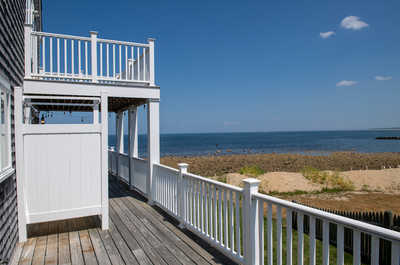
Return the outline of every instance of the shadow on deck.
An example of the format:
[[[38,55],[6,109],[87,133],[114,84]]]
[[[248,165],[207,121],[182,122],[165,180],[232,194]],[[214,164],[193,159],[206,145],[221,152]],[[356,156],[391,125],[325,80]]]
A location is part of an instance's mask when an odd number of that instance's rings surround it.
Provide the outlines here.
[[[128,190],[125,185],[110,177],[110,197],[109,202],[110,228],[107,232],[100,229],[100,223],[97,217],[90,217],[30,225],[28,229],[29,240],[23,244],[17,244],[11,264],[158,264],[236,264],[204,241],[188,231],[179,229],[177,221],[170,217],[157,207],[151,207],[146,203],[146,199],[136,192]]]

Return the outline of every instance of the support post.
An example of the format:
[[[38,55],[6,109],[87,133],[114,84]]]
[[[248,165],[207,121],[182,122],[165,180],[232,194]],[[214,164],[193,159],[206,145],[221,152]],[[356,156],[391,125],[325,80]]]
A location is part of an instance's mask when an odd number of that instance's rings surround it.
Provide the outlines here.
[[[154,54],[154,44],[155,40],[154,38],[150,38],[148,39],[149,47],[149,80],[150,86],[155,86],[155,71]]]
[[[148,173],[146,183],[146,191],[148,199],[148,203],[152,205],[153,203],[153,185],[152,181],[153,175],[153,163],[160,163],[160,139],[159,116],[159,99],[148,99],[147,116],[147,125],[148,147]]]
[[[17,196],[18,218],[18,222],[19,242],[25,242],[27,239],[27,231],[26,206],[26,202],[24,194],[25,184],[24,170],[23,139],[22,131],[23,115],[23,88],[19,87],[15,87],[14,92],[14,108],[15,130],[15,145],[16,165],[17,187]]]
[[[31,24],[25,24],[24,27],[24,39],[25,55],[24,59],[25,71],[25,78],[30,78],[32,73],[32,51],[31,34],[33,29],[33,25]]]
[[[187,173],[188,164],[184,163],[179,163],[178,165],[179,169],[179,173],[178,188],[177,192],[178,198],[178,208],[179,224],[179,228],[183,229],[184,227],[185,209],[184,192],[185,194],[183,178],[183,174]]]
[[[129,145],[129,185],[132,190],[133,186],[134,172],[133,163],[133,157],[137,158],[138,156],[138,140],[137,113],[137,107],[133,107],[128,110],[128,123]]]
[[[91,41],[91,64],[92,78],[92,82],[96,83],[97,81],[97,40],[98,32],[94,31],[90,31]],[[101,65],[100,67],[102,67]]]
[[[120,176],[120,154],[124,152],[124,136],[123,131],[124,133],[123,122],[123,112],[118,112],[116,115],[116,153],[117,151],[116,158],[116,177],[119,178]]]
[[[108,201],[108,96],[106,92],[102,92],[101,97],[101,121],[102,135],[101,133],[102,141],[102,183],[101,187],[102,193],[102,214],[101,218],[102,222],[102,229],[105,230],[109,228],[109,211],[108,206],[109,208]]]
[[[94,106],[93,107],[93,124],[99,124],[99,106],[98,102],[95,102]]]
[[[244,220],[244,238],[243,245],[245,264],[250,265],[259,265],[259,257],[260,253],[259,248],[259,233],[258,200],[252,198],[254,194],[258,192],[258,188],[260,181],[253,178],[243,179],[244,188],[243,192],[244,192],[243,212]]]

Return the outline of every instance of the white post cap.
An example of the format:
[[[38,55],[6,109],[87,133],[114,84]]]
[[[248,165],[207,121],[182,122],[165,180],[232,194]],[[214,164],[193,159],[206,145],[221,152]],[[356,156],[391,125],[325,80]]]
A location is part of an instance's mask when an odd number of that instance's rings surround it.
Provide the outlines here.
[[[178,167],[182,169],[187,169],[189,165],[186,163],[180,163],[179,162]]]

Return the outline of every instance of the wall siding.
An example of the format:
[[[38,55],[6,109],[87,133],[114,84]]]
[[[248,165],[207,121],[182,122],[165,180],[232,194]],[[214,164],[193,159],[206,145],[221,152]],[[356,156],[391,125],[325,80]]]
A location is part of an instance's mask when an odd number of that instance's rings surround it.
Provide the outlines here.
[[[10,81],[13,92],[15,86],[22,86],[23,82],[24,68],[24,28],[23,28],[25,17],[25,0],[0,0],[0,70]],[[18,240],[16,184],[17,177],[15,174],[0,184],[0,263],[9,260],[12,254]],[[11,126],[12,134],[12,162],[15,169],[14,116],[13,110],[14,106],[14,100],[13,96],[11,100],[12,108],[12,122]]]

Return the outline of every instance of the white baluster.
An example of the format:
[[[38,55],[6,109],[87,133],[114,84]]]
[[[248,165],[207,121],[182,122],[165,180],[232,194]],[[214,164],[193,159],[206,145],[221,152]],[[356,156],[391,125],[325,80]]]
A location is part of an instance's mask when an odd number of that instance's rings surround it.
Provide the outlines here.
[[[234,213],[233,202],[234,198],[233,197],[233,193],[231,189],[230,194],[230,240],[231,246],[230,246],[232,254],[233,253],[234,253],[234,219]]]
[[[371,235],[371,265],[379,265],[379,252],[380,246],[379,241],[380,241],[378,237],[374,235]]]
[[[282,211],[281,206],[278,205],[277,208],[277,263],[278,265],[282,265]]]
[[[71,43],[71,73],[73,78],[75,73],[74,68],[74,55],[75,57],[74,50],[74,41],[72,38]]]
[[[288,209],[290,208],[286,209],[286,231],[287,233],[286,238],[287,236],[286,243],[286,252],[287,250],[286,257],[286,264],[288,265],[292,265],[292,209]]]
[[[267,224],[267,245],[268,253],[267,251],[268,259],[268,265],[272,265],[273,263],[273,232],[272,213],[272,204],[270,203],[268,203],[268,207]]]
[[[53,37],[50,37],[49,40],[49,47],[50,55],[49,53],[50,63],[49,61],[50,67],[50,74],[53,74],[53,45],[52,43]]]
[[[344,265],[344,226],[341,224],[337,224],[337,265]]]
[[[297,254],[298,258],[298,263],[296,263],[300,265],[304,264],[304,243],[303,245],[304,239],[304,215],[302,212],[298,212],[297,215],[297,220],[298,244],[298,250]]]
[[[57,38],[57,75],[60,76],[60,40],[61,39]]]
[[[64,39],[64,74],[66,77],[67,73],[67,39]]]
[[[314,216],[311,215],[309,216],[310,220],[310,235],[309,242],[310,246],[309,251],[310,249],[309,257],[310,255],[310,265],[316,265],[316,237],[315,239],[316,233],[316,226],[315,224],[316,220]]]
[[[235,192],[236,201],[235,205],[236,225],[236,247],[237,253],[240,257],[241,253],[241,246],[240,223],[240,204],[239,202],[240,198],[240,194],[239,192]]]
[[[392,244],[391,251],[391,263],[396,265],[400,264],[400,242],[398,241],[392,241],[391,244]]]
[[[259,206],[258,204],[259,210],[259,215],[258,213],[259,219],[259,250],[260,256],[259,254],[260,261],[258,262],[262,265],[264,265],[264,202],[261,200],[259,200]]]
[[[324,219],[323,222],[323,265],[329,265],[329,221],[328,221]]]

